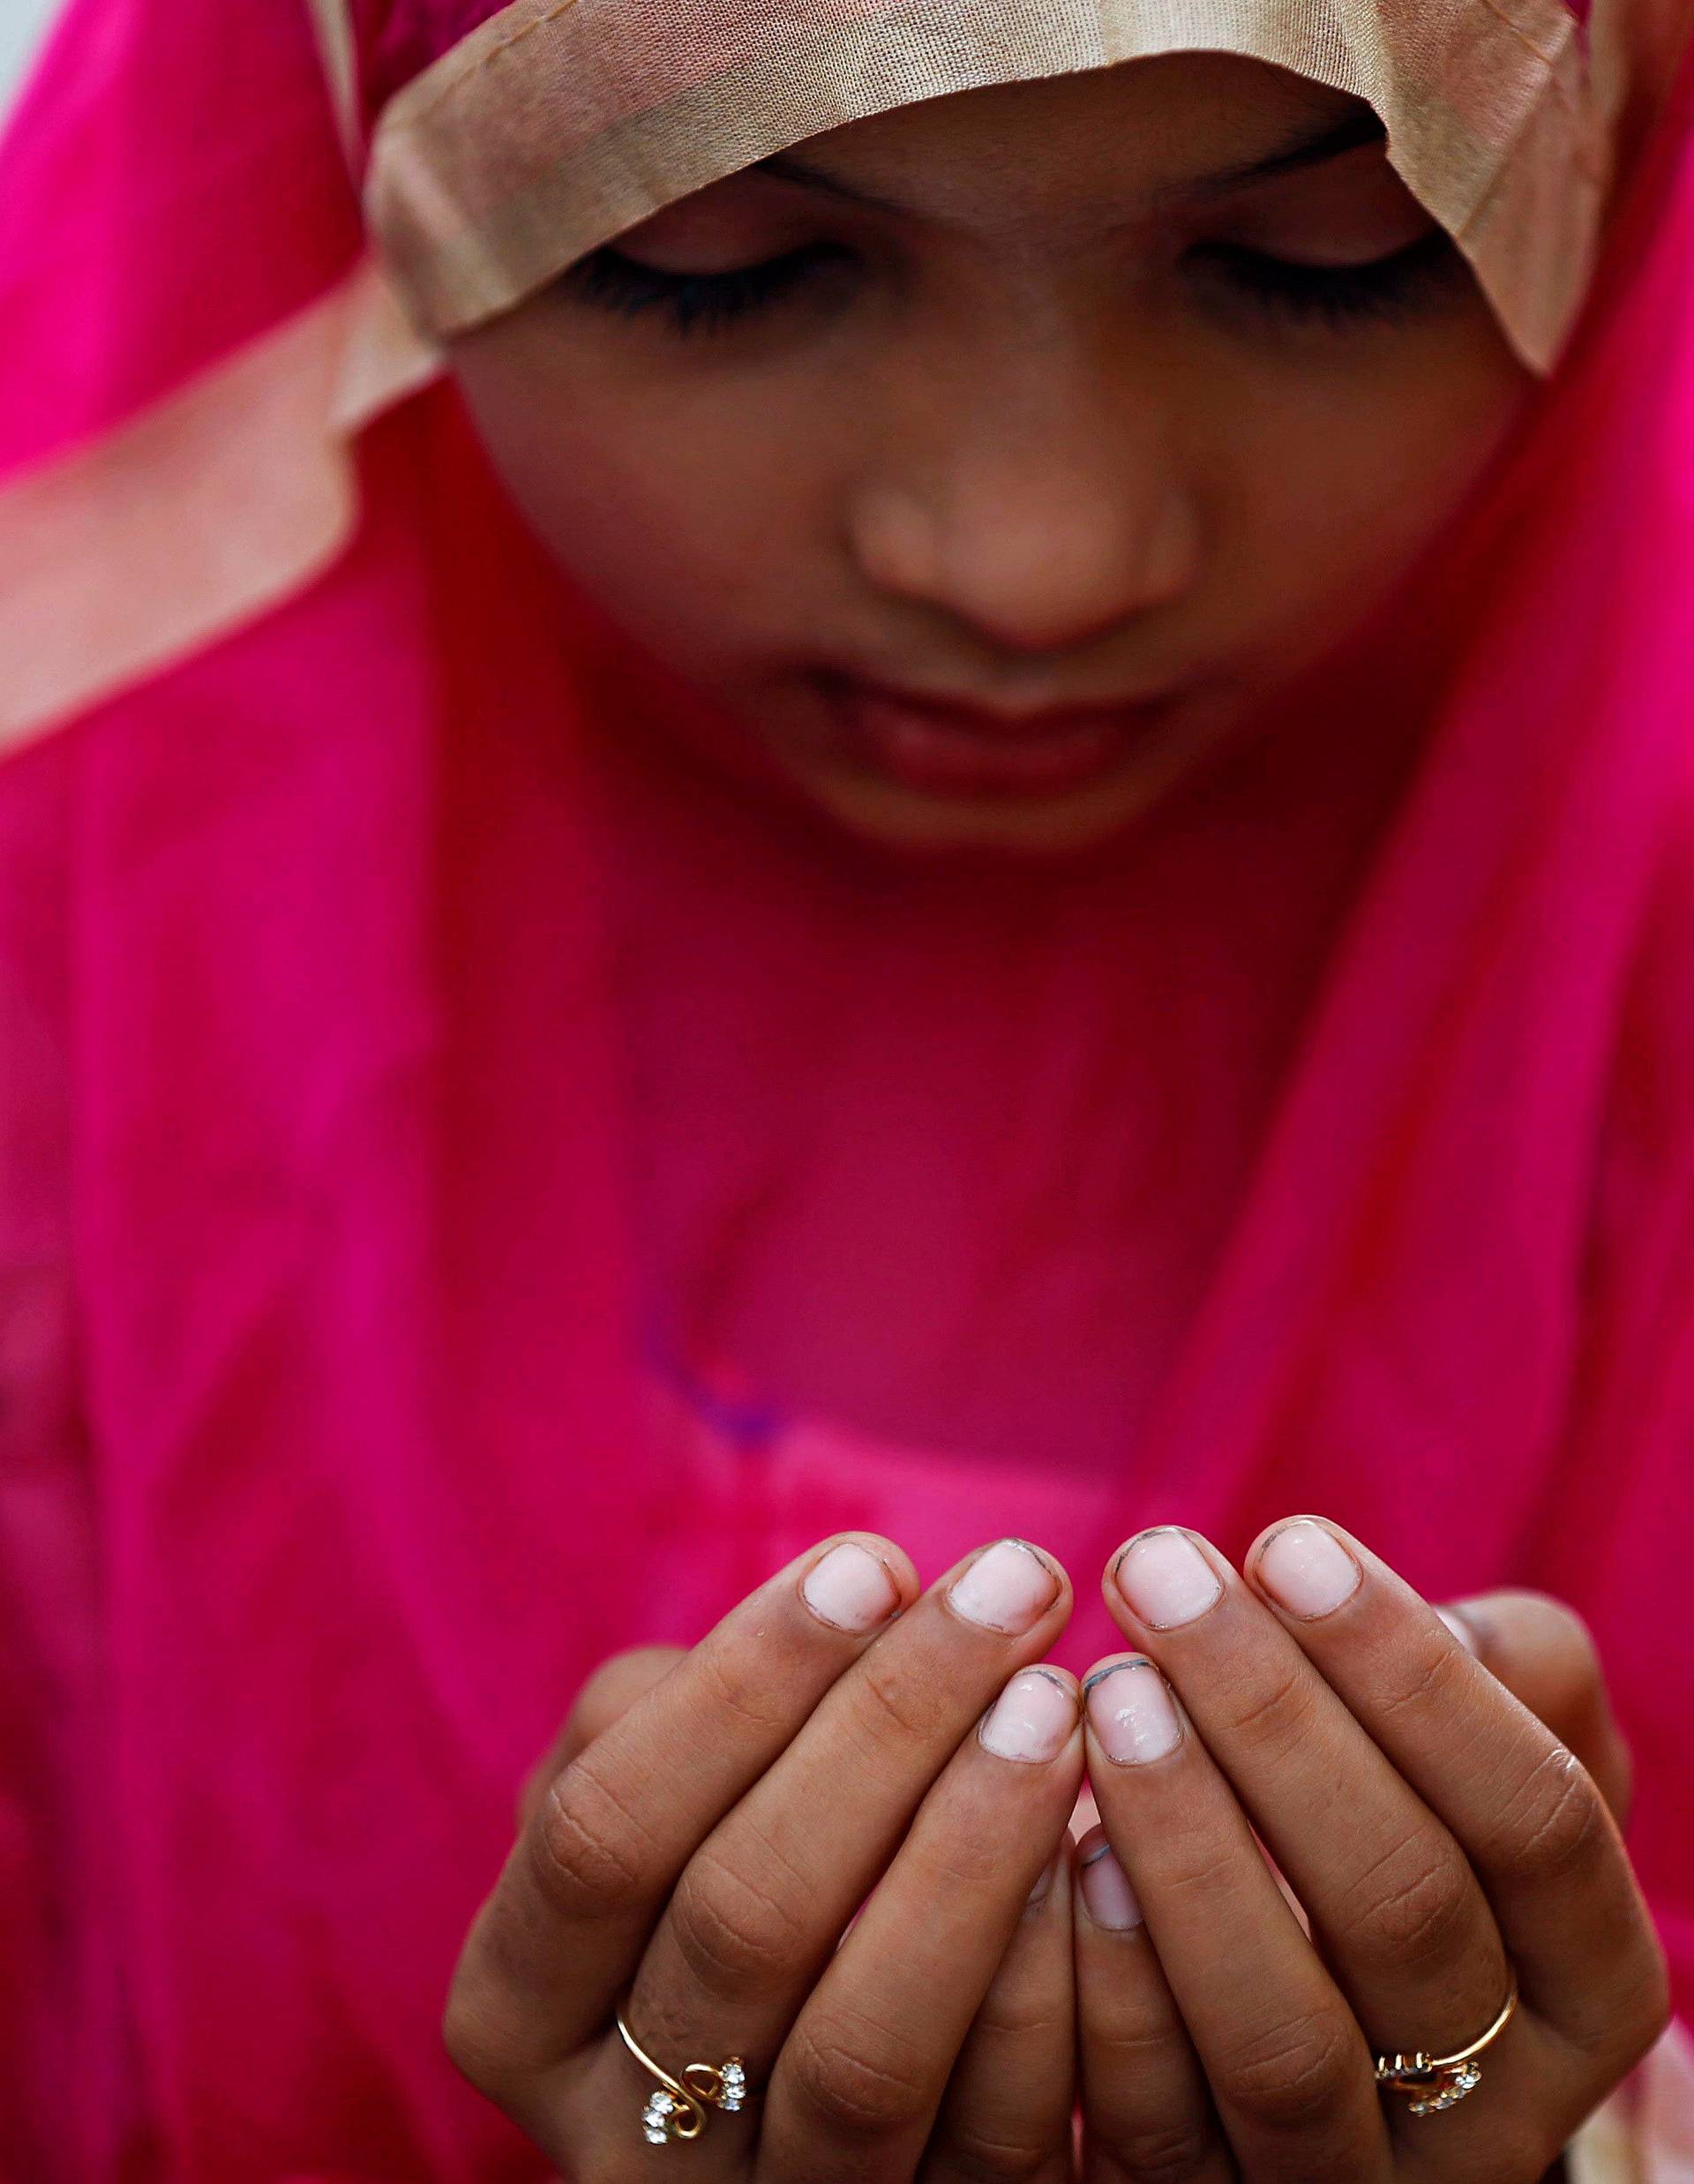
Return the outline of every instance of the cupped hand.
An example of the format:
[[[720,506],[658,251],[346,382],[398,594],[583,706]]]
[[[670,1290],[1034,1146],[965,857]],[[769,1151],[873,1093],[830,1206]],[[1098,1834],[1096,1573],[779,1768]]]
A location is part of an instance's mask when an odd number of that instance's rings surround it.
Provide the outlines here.
[[[1039,1663],[1072,1607],[1064,1572],[1028,1544],[1003,1541],[967,1559],[920,1597],[909,1560],[887,1541],[857,1534],[821,1544],[754,1593],[688,1654],[620,1656],[588,1685],[560,1743],[525,1787],[517,1839],[466,1940],[447,2003],[443,2034],[455,2064],[577,2184],[663,2174],[678,2150],[648,2143],[642,2115],[658,2087],[619,2038],[615,2013],[667,2074],[742,2057],[752,2098],[737,2113],[709,2104],[686,2164],[693,2178],[813,2184],[847,2178],[937,2184],[1008,2173],[1053,2184],[1071,2175],[1074,2041],[1068,1818],[1083,1768],[1075,1679]]]
[[[1459,1605],[1452,1625],[1338,1526],[1300,1518],[1263,1535],[1238,1573],[1210,1542],[1173,1527],[1139,1535],[1107,1565],[1106,1599],[1136,1652],[1103,1662],[1085,1680],[1089,1769],[1103,1823],[1079,1844],[1076,1964],[1086,2173],[1104,2179],[1207,2184],[1538,2184],[1581,2122],[1643,2055],[1667,2021],[1665,1964],[1608,1806],[1627,1799],[1627,1769],[1585,1634],[1566,1612],[1533,1595],[1497,1595]],[[1409,2098],[1375,2083],[1375,2055],[1457,2054],[1495,2022],[1516,1976],[1519,2007],[1482,2056],[1475,2087],[1441,2111],[1414,2116]]]

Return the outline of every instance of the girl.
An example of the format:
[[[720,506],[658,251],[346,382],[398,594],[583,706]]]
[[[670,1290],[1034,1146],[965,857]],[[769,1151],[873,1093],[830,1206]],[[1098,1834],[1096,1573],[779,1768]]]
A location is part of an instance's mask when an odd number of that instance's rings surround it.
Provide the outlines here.
[[[640,4],[71,0],[4,143],[7,473],[0,509],[5,1277],[6,2161],[24,2179],[626,2178],[672,2160],[723,2177],[1479,2178],[1675,2176],[1693,2113],[1664,1977],[1690,1965],[1678,1824],[1690,1665],[1676,1627],[1694,1418],[1694,905],[1689,889],[1687,116],[1676,22],[1460,0],[1424,11],[964,0]],[[1085,1769],[1101,1814],[1073,1852],[1067,1826]]]

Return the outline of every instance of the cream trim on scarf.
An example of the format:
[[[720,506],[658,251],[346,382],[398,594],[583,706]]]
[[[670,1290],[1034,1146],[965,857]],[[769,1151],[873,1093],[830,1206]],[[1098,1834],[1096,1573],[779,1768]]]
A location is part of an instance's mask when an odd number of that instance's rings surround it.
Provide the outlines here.
[[[328,296],[96,441],[6,483],[0,498],[0,754],[189,654],[287,597],[329,564],[350,536],[358,512],[350,442],[365,423],[434,372],[438,359],[411,329],[381,274],[367,261]]]
[[[345,0],[307,0],[334,113],[338,132],[351,172],[357,174],[363,158],[357,48],[354,26]]]
[[[1465,249],[1511,340],[1533,368],[1550,368],[1585,294],[1598,240],[1608,171],[1607,118],[1593,86],[1581,30],[1563,0],[720,0],[690,11],[668,0],[513,0],[392,98],[374,129],[366,192],[369,224],[420,326],[436,339],[483,322],[543,286],[578,258],[678,198],[812,135],[913,101],[980,86],[1069,73],[1173,50],[1220,50],[1278,64],[1370,102],[1388,125],[1390,158],[1412,191]]]

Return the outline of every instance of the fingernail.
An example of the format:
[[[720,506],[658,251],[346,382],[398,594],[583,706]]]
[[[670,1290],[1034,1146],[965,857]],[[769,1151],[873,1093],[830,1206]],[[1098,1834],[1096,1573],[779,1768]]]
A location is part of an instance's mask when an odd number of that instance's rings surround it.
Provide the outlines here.
[[[1121,1662],[1097,1672],[1085,1683],[1084,1692],[1091,1724],[1107,1757],[1118,1764],[1142,1764],[1161,1758],[1176,1747],[1182,1737],[1181,1722],[1164,1679],[1150,1662]]]
[[[1317,1619],[1335,1610],[1358,1590],[1363,1573],[1353,1557],[1326,1527],[1303,1519],[1288,1524],[1274,1534],[1261,1552],[1258,1563],[1259,1581],[1287,1611],[1303,1619]]]
[[[1135,1891],[1108,1843],[1100,1846],[1080,1868],[1080,1888],[1091,1920],[1098,1926],[1111,1931],[1126,1931],[1142,1923],[1143,1915]]]
[[[899,1591],[885,1565],[863,1547],[851,1541],[835,1546],[812,1568],[801,1585],[802,1597],[812,1611],[826,1623],[849,1632],[864,1633],[888,1621],[899,1603]]]
[[[1443,1607],[1437,1607],[1435,1611],[1439,1618],[1463,1647],[1473,1656],[1480,1658],[1480,1647],[1476,1635],[1462,1617],[1453,1610]]]
[[[1164,1630],[1187,1624],[1205,1612],[1220,1596],[1222,1587],[1211,1565],[1186,1535],[1171,1527],[1145,1532],[1129,1544],[1119,1559],[1114,1574],[1117,1586],[1135,1614],[1150,1627]]]
[[[1021,1634],[1030,1629],[1052,1605],[1061,1587],[1051,1567],[1025,1542],[1008,1539],[989,1548],[961,1574],[950,1589],[948,1598],[955,1610],[967,1620],[1008,1635]]]
[[[1059,1756],[1076,1727],[1077,1706],[1072,1687],[1061,1678],[1037,1668],[1020,1671],[1010,1679],[981,1723],[978,1737],[986,1749],[1005,1760],[1043,1763]]]

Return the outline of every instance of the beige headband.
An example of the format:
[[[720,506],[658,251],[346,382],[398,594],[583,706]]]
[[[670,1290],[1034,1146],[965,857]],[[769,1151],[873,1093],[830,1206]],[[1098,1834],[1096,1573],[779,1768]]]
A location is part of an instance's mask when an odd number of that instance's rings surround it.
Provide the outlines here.
[[[374,130],[367,181],[367,216],[379,251],[422,332],[436,340],[484,321],[535,292],[578,258],[681,197],[806,137],[904,104],[977,86],[1058,75],[1178,50],[1220,51],[1271,63],[1369,102],[1387,125],[1390,159],[1410,189],[1462,246],[1516,349],[1536,369],[1550,367],[1580,305],[1591,273],[1607,191],[1609,125],[1576,20],[1561,0],[513,0],[390,100]]]

